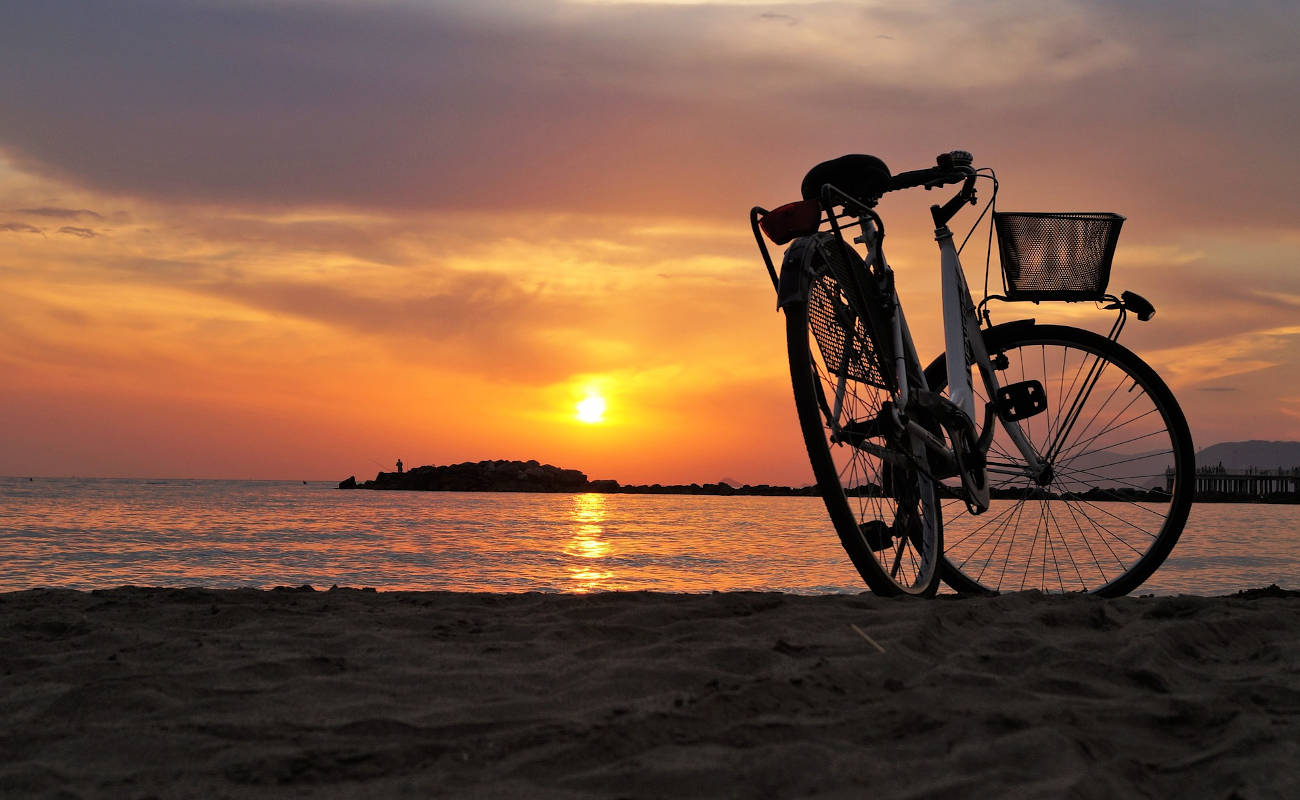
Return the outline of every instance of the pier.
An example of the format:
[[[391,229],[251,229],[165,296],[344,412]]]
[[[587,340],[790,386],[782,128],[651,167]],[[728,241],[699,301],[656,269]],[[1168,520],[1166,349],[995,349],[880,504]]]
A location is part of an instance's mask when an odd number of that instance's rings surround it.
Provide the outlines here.
[[[1195,492],[1196,497],[1227,498],[1231,497],[1254,498],[1289,495],[1300,501],[1300,467],[1288,469],[1268,469],[1252,468],[1231,470],[1218,466],[1199,467],[1196,471]],[[1166,491],[1173,491],[1173,469],[1166,469]]]

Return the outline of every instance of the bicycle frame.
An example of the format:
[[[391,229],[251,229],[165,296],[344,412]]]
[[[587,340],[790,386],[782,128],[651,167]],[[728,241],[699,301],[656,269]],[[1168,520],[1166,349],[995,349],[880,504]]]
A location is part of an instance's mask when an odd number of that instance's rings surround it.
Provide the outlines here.
[[[946,362],[951,399],[973,423],[975,419],[974,397],[971,366],[977,367],[989,398],[996,397],[1000,385],[991,364],[991,358],[984,345],[980,323],[951,232],[945,224],[936,227],[935,236],[940,252],[940,259]],[[1036,473],[1042,470],[1042,461],[1017,421],[1009,421],[994,412],[991,403],[985,410],[985,420],[978,443],[980,452],[986,455],[991,444],[994,424],[1000,424],[1026,460],[1030,470]],[[987,509],[987,488],[984,493],[981,511]]]
[[[971,367],[977,367],[989,398],[996,397],[1000,385],[991,366],[991,358],[984,345],[980,323],[953,238],[946,222],[938,224],[934,232],[940,255],[942,317],[944,324],[946,362],[950,405],[962,414],[956,426],[945,425],[954,444],[948,445],[923,426],[905,416],[899,409],[910,410],[917,402],[933,406],[940,400],[931,395],[893,280],[893,274],[880,247],[880,231],[874,211],[857,217],[863,234],[852,241],[863,245],[868,254],[863,263],[876,268],[889,288],[894,312],[891,317],[897,396],[892,410],[894,420],[944,463],[956,463],[972,513],[981,513],[989,507],[986,455],[993,439],[994,425],[1000,424],[1024,457],[1031,473],[1042,470],[1042,461],[1017,422],[1003,419],[989,402],[984,411],[980,437],[974,437],[976,414]],[[963,465],[972,451],[979,453],[977,475],[968,478]],[[842,376],[836,391],[834,415],[838,416],[845,380]],[[828,213],[833,231],[842,239],[842,232],[833,213]]]

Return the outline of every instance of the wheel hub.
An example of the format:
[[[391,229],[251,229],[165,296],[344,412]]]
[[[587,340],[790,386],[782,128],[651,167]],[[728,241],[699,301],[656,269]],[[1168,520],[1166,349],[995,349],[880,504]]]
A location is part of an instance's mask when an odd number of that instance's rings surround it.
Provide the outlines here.
[[[1046,486],[1052,483],[1054,479],[1054,471],[1052,465],[1049,463],[1044,465],[1034,477],[1035,482],[1040,486]]]

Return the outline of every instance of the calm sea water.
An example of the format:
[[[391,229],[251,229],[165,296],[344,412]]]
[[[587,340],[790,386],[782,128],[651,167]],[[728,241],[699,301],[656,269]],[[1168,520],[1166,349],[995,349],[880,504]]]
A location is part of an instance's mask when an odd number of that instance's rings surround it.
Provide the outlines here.
[[[420,590],[584,592],[606,590],[706,591],[771,590],[799,593],[858,592],[865,589],[840,547],[818,498],[340,491],[324,483],[222,481],[0,478],[0,592],[45,586],[91,589],[123,585],[233,587],[313,584]],[[1140,592],[1218,594],[1271,584],[1300,589],[1300,558],[1296,548],[1300,506],[1209,504],[1196,506],[1175,553]]]

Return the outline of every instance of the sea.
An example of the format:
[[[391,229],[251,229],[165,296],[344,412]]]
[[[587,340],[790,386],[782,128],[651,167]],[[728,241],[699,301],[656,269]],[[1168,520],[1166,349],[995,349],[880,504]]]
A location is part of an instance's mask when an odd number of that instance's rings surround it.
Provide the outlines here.
[[[586,592],[646,590],[661,592],[776,591],[802,594],[855,593],[867,590],[841,548],[819,498],[788,497],[418,492],[339,490],[330,482],[0,478],[0,592],[51,586],[87,590],[127,585],[219,588],[299,586],[478,592]],[[1173,554],[1137,593],[1219,595],[1274,584],[1300,590],[1300,505],[1197,504]]]

